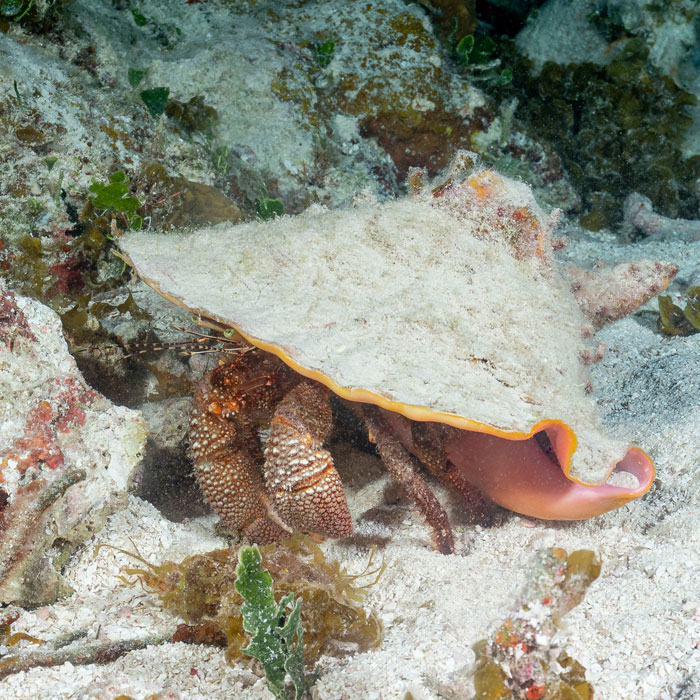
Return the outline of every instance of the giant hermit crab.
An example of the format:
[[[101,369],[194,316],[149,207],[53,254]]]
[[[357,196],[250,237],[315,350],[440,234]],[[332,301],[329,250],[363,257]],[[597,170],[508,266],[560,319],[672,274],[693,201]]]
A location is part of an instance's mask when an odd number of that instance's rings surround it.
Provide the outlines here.
[[[190,441],[198,482],[207,499],[225,524],[258,543],[278,540],[297,530],[334,537],[351,535],[352,523],[342,484],[329,452],[322,447],[332,427],[332,415],[328,389],[318,382],[306,379],[269,353],[247,346],[233,359],[224,360],[206,375],[196,391],[190,429]],[[449,552],[453,547],[453,538],[447,517],[439,503],[419,474],[414,460],[388,428],[378,410],[369,404],[358,405],[358,412],[364,419],[387,467],[395,480],[419,506],[433,530],[436,543],[440,551]],[[440,443],[442,425],[430,423],[407,424],[414,441],[413,450],[438,477],[457,486],[468,502],[474,499],[473,490],[442,454]],[[269,424],[270,428],[263,454],[259,434],[260,426]]]
[[[255,539],[275,539],[294,528],[335,536],[347,535],[352,528],[340,481],[322,444],[330,426],[327,390],[355,404],[392,475],[411,495],[432,527],[439,550],[452,551],[452,534],[445,512],[415,469],[415,457],[469,498],[473,488],[507,508],[540,518],[579,519],[606,512],[646,493],[654,477],[653,463],[645,453],[604,436],[587,390],[589,382],[584,365],[599,354],[589,344],[595,326],[628,313],[670,283],[676,266],[653,262],[629,263],[591,273],[573,269],[567,282],[554,261],[551,227],[526,185],[474,166],[474,154],[458,153],[440,186],[428,188],[420,171],[410,173],[411,197],[381,204],[364,199],[348,210],[329,211],[316,206],[296,217],[201,230],[185,235],[130,234],[119,241],[126,258],[146,282],[167,298],[236,331],[255,349],[212,371],[199,387],[191,432],[197,475],[208,500],[224,521]],[[259,420],[273,413],[264,455],[256,431]],[[634,476],[626,486],[606,483],[613,472],[627,472]]]

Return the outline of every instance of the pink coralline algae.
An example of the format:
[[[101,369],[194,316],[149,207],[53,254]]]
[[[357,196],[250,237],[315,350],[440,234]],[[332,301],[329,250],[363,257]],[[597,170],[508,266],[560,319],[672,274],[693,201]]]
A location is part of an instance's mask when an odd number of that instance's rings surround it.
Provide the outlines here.
[[[10,292],[5,292],[0,297],[0,343],[10,349],[15,338],[22,337],[32,340],[36,340],[30,329],[25,315],[17,306],[14,293]]]
[[[49,390],[50,399],[42,399],[27,414],[24,436],[16,440],[9,449],[0,452],[0,480],[2,480],[2,471],[13,463],[19,473],[23,474],[31,467],[55,469],[64,464],[64,455],[56,440],[57,433],[67,434],[73,427],[85,425],[85,411],[83,407],[92,403],[98,395],[96,391],[82,386],[72,377],[54,379]]]

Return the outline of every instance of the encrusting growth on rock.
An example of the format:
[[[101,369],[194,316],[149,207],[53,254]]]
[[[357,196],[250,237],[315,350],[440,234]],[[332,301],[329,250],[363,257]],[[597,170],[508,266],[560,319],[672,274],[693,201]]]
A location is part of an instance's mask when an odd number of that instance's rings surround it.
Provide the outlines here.
[[[120,507],[145,441],[145,423],[138,412],[114,405],[87,384],[68,352],[59,317],[52,311],[35,300],[5,291],[0,283],[0,385],[3,389],[0,413],[0,602],[35,606],[48,603],[69,594],[71,589],[59,570],[75,548],[102,526],[106,517]]]
[[[630,314],[654,296],[665,290],[678,272],[677,264],[645,260],[631,263],[622,263],[615,265],[587,270],[574,266],[567,267],[566,274],[571,283],[571,289],[582,312],[597,328]]]
[[[512,613],[495,625],[487,637],[472,646],[476,656],[474,667],[460,670],[446,681],[436,681],[440,696],[450,700],[459,700],[472,695],[469,687],[472,681],[476,700],[593,700],[593,687],[585,680],[585,668],[562,649],[559,630],[562,617],[582,601],[589,586],[599,576],[601,565],[597,556],[590,550],[577,550],[568,555],[564,549],[548,548],[537,552],[530,570],[527,582]]]

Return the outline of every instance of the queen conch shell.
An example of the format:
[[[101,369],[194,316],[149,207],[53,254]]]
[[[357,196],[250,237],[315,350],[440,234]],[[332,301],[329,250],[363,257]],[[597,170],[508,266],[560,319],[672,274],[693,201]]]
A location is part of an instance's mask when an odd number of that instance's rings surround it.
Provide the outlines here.
[[[476,487],[502,506],[537,518],[578,519],[608,511],[646,493],[655,477],[652,461],[644,452],[604,435],[594,402],[586,393],[588,378],[582,359],[587,350],[584,328],[588,325],[554,260],[549,225],[527,186],[490,170],[459,170],[470,159],[463,153],[456,157],[447,181],[431,190],[414,177],[414,196],[379,204],[365,197],[346,210],[329,210],[315,205],[299,216],[203,229],[184,234],[128,233],[119,242],[125,258],[145,281],[166,298],[194,312],[233,327],[252,344],[274,354],[303,375],[319,381],[343,398],[374,404],[417,421],[437,421],[460,429],[446,445],[448,457]],[[618,486],[605,483],[613,471],[630,472],[636,485]],[[534,435],[544,430],[557,460],[544,452]]]

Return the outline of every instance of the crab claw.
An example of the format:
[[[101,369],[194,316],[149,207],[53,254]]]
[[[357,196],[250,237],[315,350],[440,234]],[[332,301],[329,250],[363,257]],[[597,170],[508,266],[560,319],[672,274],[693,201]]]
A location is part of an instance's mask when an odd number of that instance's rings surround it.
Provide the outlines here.
[[[195,408],[191,420],[190,437],[197,478],[204,496],[217,513],[226,527],[240,532],[251,540],[262,544],[279,540],[288,536],[289,532],[268,516],[269,507],[264,494],[264,485],[259,469],[251,455],[250,445],[255,446],[255,437],[242,435],[245,431],[218,415],[209,412],[202,408]]]
[[[303,381],[289,393],[276,409],[265,453],[265,481],[272,506],[283,522],[295,529],[335,538],[349,535],[352,531],[352,522],[343,487],[329,452],[321,448],[332,426],[332,418],[327,389],[319,384]]]

